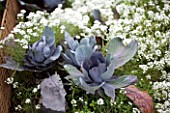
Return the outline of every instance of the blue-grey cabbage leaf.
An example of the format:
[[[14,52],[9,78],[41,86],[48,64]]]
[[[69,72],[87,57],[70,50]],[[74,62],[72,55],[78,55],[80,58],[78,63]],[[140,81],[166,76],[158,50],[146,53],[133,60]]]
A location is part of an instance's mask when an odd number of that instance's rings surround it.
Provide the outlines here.
[[[65,53],[62,54],[62,56],[66,64],[70,64],[76,66],[76,67],[80,67],[85,59],[89,58],[90,55],[97,49],[96,46],[97,48],[96,43],[96,39],[92,36],[88,38],[82,38],[79,43],[76,39],[75,41],[74,38],[67,32],[65,32],[65,41],[67,44],[69,49],[66,49]]]
[[[43,80],[40,85],[41,93],[42,98],[41,98],[40,102],[47,108],[50,108],[51,110],[60,111],[65,111],[66,109],[66,102],[65,95],[66,97],[66,92],[64,88],[63,84],[60,77],[56,72],[54,75],[50,76],[50,77]]]

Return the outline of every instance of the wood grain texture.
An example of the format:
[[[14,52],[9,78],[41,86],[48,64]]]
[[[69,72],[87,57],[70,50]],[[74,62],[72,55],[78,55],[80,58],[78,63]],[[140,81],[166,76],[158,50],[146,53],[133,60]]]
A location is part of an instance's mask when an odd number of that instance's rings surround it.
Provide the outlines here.
[[[4,12],[2,21],[1,26],[5,28],[4,30],[0,30],[0,40],[4,39],[10,32],[16,24],[17,20],[17,15],[20,10],[20,7],[17,1],[18,0],[7,0],[6,4],[6,8]],[[11,94],[11,89],[10,85],[8,85],[4,82],[9,76],[10,78],[11,73],[12,72],[3,68],[0,68],[0,113],[10,113]],[[1,48],[0,50],[0,64],[4,63],[4,58],[2,57],[6,56],[5,50],[4,52]]]

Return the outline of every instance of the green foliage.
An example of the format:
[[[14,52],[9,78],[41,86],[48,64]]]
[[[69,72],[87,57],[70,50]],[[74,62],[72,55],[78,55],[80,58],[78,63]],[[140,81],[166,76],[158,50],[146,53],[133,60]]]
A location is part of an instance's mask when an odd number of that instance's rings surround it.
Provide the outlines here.
[[[71,7],[71,6],[74,1],[75,0],[67,0],[67,2],[65,2],[64,7],[64,8],[67,7]]]
[[[71,36],[79,36],[81,32],[81,28],[80,30],[79,27],[72,24],[69,24],[65,22],[62,24],[66,27],[66,31],[69,33],[70,33]]]
[[[23,64],[24,63],[24,59],[25,51],[20,44],[16,44],[15,46],[11,46],[6,48],[5,49],[10,56],[11,54],[11,58],[20,64]]]
[[[53,27],[52,30],[54,31],[56,39],[56,45],[58,45],[64,37],[64,33],[61,33],[61,29],[57,26],[55,27]]]
[[[97,95],[86,94],[83,90],[80,89],[76,86],[72,85],[71,88],[72,89],[69,95],[68,94],[68,98],[67,102],[71,102],[74,99],[76,102],[76,104],[73,104],[69,103],[69,108],[67,112],[68,113],[72,113],[76,112],[83,113],[89,113],[93,112],[98,113],[104,112],[102,113],[124,113],[122,112],[128,113],[132,113],[132,108],[136,107],[131,103],[131,102],[126,96],[123,91],[124,90],[118,90],[116,91],[116,95],[115,102],[111,102],[111,99],[107,97],[103,97],[104,103],[103,105],[99,105],[97,102],[101,97]]]
[[[38,87],[36,86],[38,85],[35,85],[40,83],[41,82],[36,80],[35,73],[25,72],[19,73],[17,72],[14,77],[14,83],[18,82],[18,83],[17,87],[12,89],[12,106],[16,106],[15,107],[19,105],[22,107],[22,110],[17,111],[17,113],[37,113],[36,111],[35,104],[36,106],[39,102],[40,95],[39,90],[37,92],[33,93],[33,89]],[[32,101],[29,103],[25,103],[26,99],[30,99]],[[15,111],[13,107],[12,111]]]

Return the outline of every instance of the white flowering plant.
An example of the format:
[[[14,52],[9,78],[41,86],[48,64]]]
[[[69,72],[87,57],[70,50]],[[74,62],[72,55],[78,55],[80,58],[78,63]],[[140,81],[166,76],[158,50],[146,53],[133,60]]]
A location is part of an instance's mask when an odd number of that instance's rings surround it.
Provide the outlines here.
[[[12,106],[11,111],[18,113],[27,112],[25,113],[47,112],[48,109],[43,108],[42,105],[55,111],[65,111],[69,113],[114,113],[119,113],[123,112],[130,113],[137,113],[141,112],[146,113],[150,113],[154,112],[159,113],[165,113],[170,112],[170,74],[169,70],[170,66],[170,28],[170,3],[166,0],[161,1],[157,0],[147,0],[143,1],[135,0],[91,0],[69,0],[68,5],[70,7],[63,8],[60,4],[53,12],[49,13],[43,11],[31,12],[24,19],[25,12],[23,9],[18,16],[18,23],[10,34],[5,39],[0,41],[0,47],[6,51],[15,62],[15,66],[8,62],[9,65],[5,65],[6,68],[15,70],[12,76],[5,81],[13,86],[12,95]],[[141,106],[128,96],[129,92],[132,91],[132,87],[125,87],[115,90],[115,99],[111,99],[108,97],[113,97],[113,92],[104,94],[101,86],[109,81],[105,81],[102,85],[98,82],[100,78],[96,78],[97,82],[93,78],[92,73],[88,78],[93,79],[93,83],[97,84],[101,87],[91,89],[86,87],[91,81],[86,80],[85,76],[77,79],[78,76],[87,75],[83,72],[93,73],[88,70],[93,69],[80,62],[81,60],[77,63],[77,59],[83,58],[76,56],[76,47],[82,45],[80,41],[92,36],[97,40],[96,45],[91,48],[94,51],[100,51],[105,58],[112,49],[108,49],[109,43],[117,37],[121,37],[123,46],[128,46],[132,39],[138,41],[138,49],[137,53],[129,62],[115,70],[114,73],[115,77],[122,77],[119,75],[136,75],[138,78],[138,82],[134,85],[137,87],[148,92],[152,96],[154,104],[155,111],[152,110],[147,112]],[[36,61],[38,61],[41,55],[36,60],[36,57],[32,58],[30,54],[34,53],[33,48],[44,50],[47,50],[41,46],[40,42],[46,42],[43,37],[47,37],[50,35],[42,35],[46,28],[43,26],[49,26],[55,37],[55,46],[62,45],[63,47],[63,51],[62,55],[54,60],[56,62],[45,65],[31,66]],[[60,95],[60,103],[50,101],[45,97],[49,97],[52,100],[57,99]],[[66,39],[65,36],[73,36],[73,41],[69,43]],[[26,71],[20,72],[16,70],[21,68],[22,65]],[[94,61],[86,60],[86,64],[90,64]],[[75,70],[71,72],[68,68],[69,67],[73,68],[73,65]],[[25,59],[30,59],[26,61],[30,63],[25,66]],[[92,95],[90,92],[98,92],[98,94]],[[81,55],[90,56],[89,54],[79,53]],[[60,76],[63,82],[63,86],[59,77]],[[67,107],[63,106],[67,101]],[[82,67],[87,68],[84,72]],[[139,94],[144,95],[145,93],[140,92]],[[89,45],[87,41],[83,43]],[[46,66],[48,66],[49,70],[46,70]],[[107,97],[110,93],[112,96]],[[71,48],[71,44],[75,47]],[[65,68],[68,72],[68,73],[63,69]],[[67,76],[67,80],[63,77]],[[87,47],[86,50],[90,50]],[[98,62],[99,64],[104,62]],[[104,68],[100,68],[101,71]],[[75,61],[75,56],[77,57]]]

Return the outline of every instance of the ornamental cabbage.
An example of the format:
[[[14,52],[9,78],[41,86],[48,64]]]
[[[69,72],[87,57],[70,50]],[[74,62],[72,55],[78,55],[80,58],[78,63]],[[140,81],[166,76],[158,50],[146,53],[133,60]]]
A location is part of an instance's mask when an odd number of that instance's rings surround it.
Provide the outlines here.
[[[88,51],[84,46],[78,47],[81,48],[77,53],[79,55],[75,55],[75,60],[80,63],[80,68],[75,67],[74,65],[68,64],[64,65],[64,67],[67,71],[69,74],[69,76],[67,76],[67,79],[72,79],[75,84],[89,93],[93,94],[97,93],[101,94],[101,91],[105,93],[107,96],[111,97],[114,102],[115,96],[115,89],[118,89],[129,85],[137,81],[137,77],[135,76],[129,75],[125,75],[118,77],[114,75],[113,74],[115,69],[123,65],[131,59],[135,54],[137,50],[138,44],[137,46],[137,41],[133,40],[127,45],[126,46],[123,44],[123,40],[120,38],[115,38],[110,41],[108,48],[108,54],[105,58],[104,56],[101,52],[97,51],[91,52],[87,52]],[[86,56],[85,55],[81,53],[85,53],[86,50]]]
[[[69,33],[65,32],[65,36],[64,37],[69,49],[66,49],[65,53],[62,54],[63,59],[64,59],[66,64],[70,64],[76,66],[78,69],[81,66],[82,62],[85,58],[90,56],[90,54],[94,52],[97,49],[95,45],[96,45],[96,41],[94,37],[92,36],[88,38],[84,38],[80,40],[80,44],[77,40],[74,40],[72,36]]]
[[[51,68],[56,60],[57,59],[58,59],[62,50],[62,47],[60,45],[57,47],[56,48],[55,37],[54,33],[51,28],[47,27],[45,27],[45,30],[43,35],[40,40],[36,42],[32,45],[28,45],[28,49],[26,51],[24,59],[24,64],[22,65],[17,62],[9,57],[6,57],[6,64],[1,64],[0,67],[2,67],[13,70],[22,71],[28,70],[31,71],[40,72],[48,69]]]
[[[47,27],[46,26],[44,33],[44,34],[39,41],[35,42],[33,45],[29,45],[27,52],[26,50],[25,58],[25,62],[24,62],[26,67],[38,70],[45,70],[49,68],[53,65],[55,60],[58,58],[59,58],[60,54],[62,50],[62,47],[60,45],[57,47],[56,48],[55,37],[54,33],[51,28]]]

